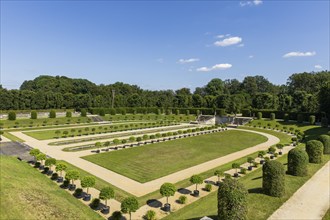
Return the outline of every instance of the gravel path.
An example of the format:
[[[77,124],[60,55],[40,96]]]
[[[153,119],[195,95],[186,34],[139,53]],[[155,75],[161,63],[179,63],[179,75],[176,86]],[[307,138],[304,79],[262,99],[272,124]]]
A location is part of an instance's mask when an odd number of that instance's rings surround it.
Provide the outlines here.
[[[64,160],[110,183],[117,187],[122,189],[136,196],[142,196],[159,189],[160,186],[165,182],[170,182],[174,183],[190,177],[191,175],[203,172],[227,163],[255,152],[268,149],[268,147],[279,142],[279,139],[275,136],[260,132],[241,129],[238,130],[260,134],[267,137],[268,141],[257,145],[222,157],[197,165],[177,172],[155,180],[145,183],[140,183],[117,173],[80,158],[82,156],[82,152],[63,152],[60,146],[48,146],[47,141],[39,141],[21,132],[11,132],[16,136],[23,139],[29,146],[38,148],[43,152],[59,160]],[[89,150],[89,154],[92,154]]]
[[[322,168],[308,181],[287,201],[276,211],[270,216],[269,220],[315,220],[322,219],[326,212],[330,207],[330,162],[329,162]]]

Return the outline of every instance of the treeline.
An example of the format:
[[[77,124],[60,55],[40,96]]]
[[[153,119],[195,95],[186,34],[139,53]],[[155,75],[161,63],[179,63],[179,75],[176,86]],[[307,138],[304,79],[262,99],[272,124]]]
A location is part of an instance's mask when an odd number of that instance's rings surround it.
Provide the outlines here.
[[[217,78],[212,80],[203,87],[197,87],[194,92],[187,88],[182,88],[176,91],[170,90],[162,90],[156,91],[144,90],[136,85],[131,85],[119,82],[107,85],[97,85],[85,79],[73,79],[62,76],[40,76],[32,80],[25,81],[18,90],[8,90],[0,86],[0,109],[3,110],[47,109],[72,108],[76,109],[107,108],[131,107],[136,108],[151,107],[167,109],[170,108],[201,108],[224,109],[228,113],[240,113],[244,109],[270,109],[274,111],[293,112],[325,112],[330,115],[330,71],[323,71],[315,73],[297,73],[290,76],[287,81],[286,85],[275,85],[262,76],[247,76],[241,82],[236,79],[222,80]]]

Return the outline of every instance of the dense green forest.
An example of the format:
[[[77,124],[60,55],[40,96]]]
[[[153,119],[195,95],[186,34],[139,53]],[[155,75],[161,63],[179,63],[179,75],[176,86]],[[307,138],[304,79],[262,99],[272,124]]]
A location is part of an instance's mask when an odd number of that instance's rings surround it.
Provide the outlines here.
[[[213,79],[203,87],[197,87],[194,92],[187,88],[182,88],[175,91],[171,90],[165,90],[155,91],[145,90],[136,85],[131,85],[120,82],[107,85],[97,85],[85,79],[73,79],[63,76],[47,76],[43,75],[31,80],[24,81],[18,90],[8,90],[0,86],[0,110],[7,110],[12,109],[19,110],[32,109],[73,108],[110,107],[149,107],[167,108],[169,107],[178,108],[222,108],[231,113],[237,113],[247,108],[260,109],[269,109],[281,111],[300,112],[325,112],[330,115],[330,71],[321,71],[323,72],[301,73],[292,74],[287,80],[286,85],[275,85],[262,76],[248,76],[244,78],[242,82],[236,79],[222,80],[218,78]],[[113,91],[115,92],[114,99],[114,103],[112,103]]]

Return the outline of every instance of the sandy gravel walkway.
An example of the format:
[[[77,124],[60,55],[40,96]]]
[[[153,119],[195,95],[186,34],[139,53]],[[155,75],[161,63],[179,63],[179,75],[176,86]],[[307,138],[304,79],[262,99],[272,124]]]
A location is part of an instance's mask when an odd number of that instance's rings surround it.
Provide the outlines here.
[[[269,139],[265,142],[257,145],[222,157],[182,170],[158,179],[145,183],[140,183],[117,173],[80,158],[83,152],[63,152],[59,146],[48,146],[47,141],[39,141],[20,132],[12,132],[15,136],[22,138],[29,146],[38,148],[43,152],[59,160],[64,160],[91,173],[100,178],[134,195],[139,197],[159,189],[160,186],[165,182],[170,182],[174,183],[190,177],[191,175],[203,172],[237,159],[257,151],[266,149],[270,146],[279,142],[279,139],[275,136],[260,132],[241,129],[238,130],[255,133],[265,136]]]
[[[330,206],[330,162],[329,162],[322,168],[309,180],[286,202],[276,211],[270,216],[269,220],[313,220],[322,219],[322,218]]]

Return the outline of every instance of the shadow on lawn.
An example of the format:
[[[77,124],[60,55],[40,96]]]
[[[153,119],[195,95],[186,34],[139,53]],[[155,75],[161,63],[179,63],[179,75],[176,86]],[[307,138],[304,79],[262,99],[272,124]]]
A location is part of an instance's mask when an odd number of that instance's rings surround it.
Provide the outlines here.
[[[248,193],[255,194],[263,194],[263,189],[260,187],[256,187],[258,188],[254,188],[248,189]]]
[[[318,128],[313,128],[305,131],[305,135],[306,135],[305,141],[314,140],[312,139],[317,139],[318,136],[324,134],[326,134],[329,130],[330,132],[330,129],[329,128],[317,127]]]

